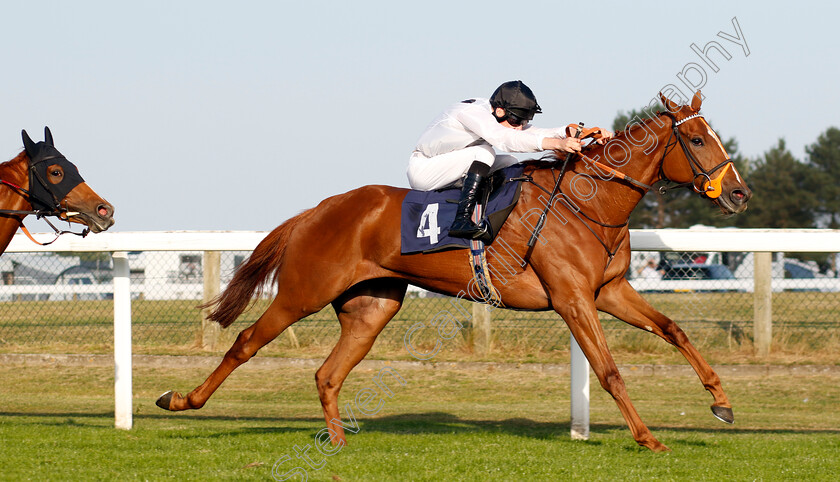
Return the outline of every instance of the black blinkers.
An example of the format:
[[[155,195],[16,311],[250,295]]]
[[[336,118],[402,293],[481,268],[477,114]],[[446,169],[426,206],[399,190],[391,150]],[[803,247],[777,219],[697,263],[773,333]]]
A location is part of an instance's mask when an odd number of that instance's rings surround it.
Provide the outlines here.
[[[25,150],[29,160],[29,201],[34,210],[39,210],[60,212],[65,211],[59,204],[69,192],[84,181],[75,165],[65,158],[54,146],[52,135],[48,127],[45,127],[45,141],[34,143],[24,129],[22,135]],[[49,181],[48,167],[58,165],[63,171],[63,177],[60,182],[54,184]]]

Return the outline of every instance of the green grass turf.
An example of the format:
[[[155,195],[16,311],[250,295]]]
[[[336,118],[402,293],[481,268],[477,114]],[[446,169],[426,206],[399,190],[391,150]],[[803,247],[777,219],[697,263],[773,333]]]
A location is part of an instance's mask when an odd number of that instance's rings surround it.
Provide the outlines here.
[[[278,475],[299,466],[305,468],[310,480],[628,480],[651,479],[680,480],[835,480],[840,471],[840,377],[829,375],[724,378],[724,384],[735,408],[736,424],[730,427],[714,419],[709,409],[711,399],[695,377],[653,377],[628,374],[625,382],[638,410],[655,435],[673,451],[658,455],[635,445],[611,397],[593,379],[591,408],[592,432],[589,442],[569,440],[569,378],[541,372],[402,369],[405,386],[393,385],[394,395],[374,417],[355,413],[361,430],[348,436],[349,444],[331,457],[320,455],[314,447],[314,435],[324,427],[311,369],[268,370],[245,366],[232,375],[202,410],[169,414],[154,406],[155,397],[168,388],[186,392],[202,381],[209,370],[174,366],[166,369],[135,368],[134,429],[127,431],[113,429],[113,370],[106,368],[0,366],[0,460],[4,461],[0,476],[3,480],[271,480],[273,464],[287,454],[293,458],[277,468]],[[372,369],[353,371],[342,391],[342,409],[361,390],[374,387]],[[324,462],[318,471],[296,458],[295,448],[308,446],[313,463]]]

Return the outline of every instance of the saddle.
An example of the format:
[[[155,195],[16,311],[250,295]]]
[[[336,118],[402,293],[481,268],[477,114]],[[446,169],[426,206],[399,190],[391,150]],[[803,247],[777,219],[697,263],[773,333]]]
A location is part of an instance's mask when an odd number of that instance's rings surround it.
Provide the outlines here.
[[[448,230],[455,216],[460,189],[456,187],[435,191],[409,191],[402,203],[401,226],[401,254],[429,253],[449,249],[464,249],[470,247],[470,240],[448,236]],[[483,207],[484,217],[489,223],[491,233],[494,239],[518,200],[521,190],[521,177],[525,166],[517,164],[493,173],[480,203]]]

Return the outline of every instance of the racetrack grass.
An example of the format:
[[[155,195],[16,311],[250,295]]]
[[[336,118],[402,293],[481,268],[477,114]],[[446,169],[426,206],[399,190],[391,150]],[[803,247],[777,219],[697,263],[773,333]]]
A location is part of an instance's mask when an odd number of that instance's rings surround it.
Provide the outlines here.
[[[3,480],[271,480],[272,465],[285,454],[293,458],[278,467],[278,475],[304,463],[295,457],[295,448],[309,445],[312,462],[325,462],[321,470],[307,469],[309,480],[657,480],[835,480],[840,470],[840,377],[828,375],[757,377],[731,377],[723,382],[735,408],[736,424],[730,427],[714,419],[708,407],[712,400],[695,377],[626,376],[627,387],[641,415],[657,437],[674,451],[657,455],[635,445],[612,399],[593,381],[591,410],[592,432],[589,442],[569,440],[569,378],[540,372],[402,369],[405,386],[393,385],[394,394],[375,417],[356,414],[360,429],[338,453],[325,458],[314,449],[314,435],[324,426],[310,369],[266,370],[246,365],[234,374],[202,410],[178,413],[161,412],[153,403],[164,389],[189,390],[203,380],[208,370],[191,368],[135,368],[135,428],[127,432],[113,429],[113,371],[108,368],[0,366],[0,453]],[[359,370],[350,376],[342,391],[342,405],[372,384],[373,370]]]

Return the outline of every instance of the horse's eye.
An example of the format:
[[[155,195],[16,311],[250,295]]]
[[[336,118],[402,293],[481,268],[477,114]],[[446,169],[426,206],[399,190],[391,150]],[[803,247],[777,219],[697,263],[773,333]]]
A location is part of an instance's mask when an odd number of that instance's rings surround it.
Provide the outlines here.
[[[692,144],[699,147],[704,145],[703,140],[703,139],[699,137],[695,137],[691,139]]]
[[[48,178],[48,182],[54,185],[58,184],[62,182],[64,173],[62,168],[56,165],[57,166],[49,166],[47,170]]]

